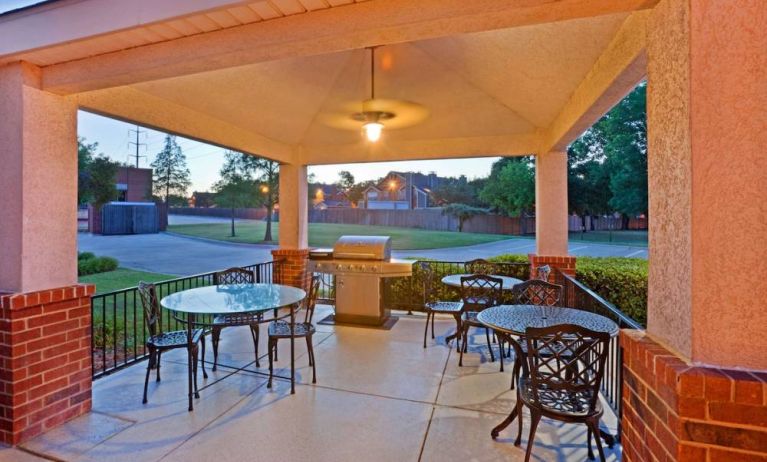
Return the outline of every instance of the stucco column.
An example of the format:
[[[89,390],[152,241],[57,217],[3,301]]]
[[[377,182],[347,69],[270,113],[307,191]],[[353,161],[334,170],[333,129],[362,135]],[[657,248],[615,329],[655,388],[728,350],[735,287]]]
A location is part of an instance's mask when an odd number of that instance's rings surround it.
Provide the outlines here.
[[[76,257],[77,155],[76,106],[68,99],[40,90],[41,72],[37,67],[26,63],[16,63],[0,67],[0,166],[0,209],[3,215],[0,236],[0,291],[13,292],[26,292],[74,284],[77,280]]]
[[[575,258],[568,256],[568,196],[567,173],[567,152],[555,152],[542,153],[536,156],[535,180],[536,202],[536,253],[530,255],[532,269],[545,264],[556,267],[569,274],[574,274],[575,268]]]
[[[273,257],[281,262],[277,270],[276,279],[282,283],[298,287],[306,287],[307,275],[308,239],[308,195],[307,166],[294,164],[280,164],[279,215],[279,249],[272,251]]]

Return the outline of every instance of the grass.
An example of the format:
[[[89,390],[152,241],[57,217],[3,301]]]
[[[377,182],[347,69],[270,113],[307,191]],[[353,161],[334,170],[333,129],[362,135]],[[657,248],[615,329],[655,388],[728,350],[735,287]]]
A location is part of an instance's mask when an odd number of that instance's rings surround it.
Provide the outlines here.
[[[96,294],[99,294],[123,289],[136,286],[139,281],[153,282],[157,282],[176,278],[176,276],[147,272],[139,271],[123,268],[118,268],[117,270],[80,277],[78,282],[96,284]]]
[[[393,248],[397,250],[413,250],[443,248],[473,245],[513,238],[515,236],[491,234],[465,233],[426,230],[407,228],[342,224],[309,223],[309,245],[313,247],[332,247],[336,240],[342,235],[387,235],[392,237]],[[192,236],[238,243],[264,243],[263,239],[266,223],[258,221],[243,221],[236,224],[236,237],[230,237],[230,223],[213,223],[169,226],[168,231]],[[278,224],[274,222],[273,235],[276,239],[278,232]]]

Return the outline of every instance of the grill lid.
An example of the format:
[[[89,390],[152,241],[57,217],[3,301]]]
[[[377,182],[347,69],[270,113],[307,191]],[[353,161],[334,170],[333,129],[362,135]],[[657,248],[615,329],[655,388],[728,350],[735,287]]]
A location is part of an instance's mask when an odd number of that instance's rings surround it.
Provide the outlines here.
[[[333,257],[337,259],[354,259],[377,260],[389,261],[391,257],[391,238],[388,236],[356,236],[351,235],[340,237],[336,242],[333,249]]]

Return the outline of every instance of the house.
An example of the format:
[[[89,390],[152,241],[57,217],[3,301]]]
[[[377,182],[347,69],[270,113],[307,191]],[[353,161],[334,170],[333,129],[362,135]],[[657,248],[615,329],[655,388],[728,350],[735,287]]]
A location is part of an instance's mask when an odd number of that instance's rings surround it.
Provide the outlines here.
[[[152,200],[153,172],[152,168],[144,168],[126,167],[122,166],[118,168],[116,176],[116,188],[118,192],[118,196],[117,200],[121,202],[143,202]]]
[[[312,201],[313,208],[322,209],[338,207],[350,207],[351,203],[346,192],[334,184],[320,184],[311,185],[310,193],[311,195],[313,190]]]
[[[414,209],[425,208],[429,206],[430,191],[440,183],[440,179],[435,173],[425,174],[417,172],[401,172],[391,171],[376,184],[366,189],[364,193],[363,208],[374,209]]]

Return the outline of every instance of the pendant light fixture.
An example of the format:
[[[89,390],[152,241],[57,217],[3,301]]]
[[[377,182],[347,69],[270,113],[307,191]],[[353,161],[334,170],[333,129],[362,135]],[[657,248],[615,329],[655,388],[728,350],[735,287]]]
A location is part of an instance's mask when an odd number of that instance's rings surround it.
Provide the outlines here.
[[[370,47],[370,73],[371,81],[370,83],[371,95],[369,100],[363,102],[363,111],[359,114],[364,122],[362,129],[368,141],[375,143],[380,139],[384,127],[383,120],[393,118],[394,114],[382,111],[370,110],[375,100],[375,51],[376,47]]]

